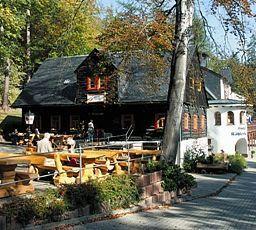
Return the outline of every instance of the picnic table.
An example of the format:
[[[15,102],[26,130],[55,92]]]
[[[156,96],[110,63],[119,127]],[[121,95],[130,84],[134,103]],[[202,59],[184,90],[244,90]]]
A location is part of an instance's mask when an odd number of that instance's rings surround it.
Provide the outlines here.
[[[28,171],[16,171],[18,165],[20,164],[24,164],[28,166],[30,166],[31,162],[29,159],[25,159],[19,156],[21,155],[19,154],[0,153],[0,198],[12,195],[16,195],[34,191],[34,187],[32,183],[31,182],[31,177],[38,175],[34,172],[30,170],[32,169],[28,167]]]

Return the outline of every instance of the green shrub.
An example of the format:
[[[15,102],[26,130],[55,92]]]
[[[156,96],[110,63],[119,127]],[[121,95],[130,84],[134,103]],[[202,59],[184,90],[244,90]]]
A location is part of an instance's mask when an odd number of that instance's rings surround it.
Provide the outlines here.
[[[56,216],[59,216],[65,213],[65,211],[68,211],[69,209],[69,207],[63,199],[54,199],[48,206],[44,213],[45,219],[52,220],[50,221],[55,220]]]
[[[97,189],[92,182],[87,182],[89,183],[84,183],[76,185],[66,185],[62,186],[60,190],[63,194],[64,198],[68,204],[69,204],[72,209],[84,207],[87,205],[94,205],[99,202],[98,194],[98,190]]]
[[[8,221],[10,221],[11,218],[15,218],[17,222],[23,225],[24,226],[28,224],[36,215],[35,207],[36,205],[31,199],[23,198],[25,199],[17,198],[15,200],[9,203],[4,204],[2,210],[2,211],[6,216]]]
[[[91,205],[92,211],[96,212],[102,206],[108,209],[126,208],[133,204],[139,203],[139,191],[132,176],[124,175],[112,175],[103,180],[95,180],[79,185],[67,185],[62,187],[58,190],[48,189],[42,194],[36,194],[31,198],[23,198],[16,199],[12,202],[4,204],[1,213],[7,216],[8,220],[13,217],[17,222],[22,224],[23,226],[29,223],[33,220],[42,220],[46,219],[53,220],[58,216],[64,213],[65,211],[84,207],[87,205]]]
[[[194,172],[196,171],[196,167],[198,162],[204,163],[208,163],[207,162],[205,155],[205,154],[202,149],[194,147],[189,149],[184,153],[184,158],[183,167],[186,172]]]
[[[64,187],[64,196],[67,202],[73,207],[83,207],[90,204],[93,211],[97,211],[98,207],[103,205],[107,209],[111,209],[124,208],[128,207],[132,204],[138,203],[139,199],[139,191],[136,185],[134,180],[131,176],[125,175],[112,175],[103,180],[95,180],[79,185],[69,185]]]
[[[245,159],[241,154],[237,153],[234,155],[230,155],[228,156],[229,164],[229,171],[234,173],[241,174],[243,170],[243,169],[247,167],[247,163]]]
[[[165,191],[175,191],[179,189],[189,189],[197,184],[194,177],[182,171],[182,169],[177,165],[175,165],[169,164],[165,162],[149,162],[147,165],[147,172],[151,172],[158,171],[162,170],[162,177],[163,181],[162,185]]]
[[[185,173],[184,173],[181,178],[180,182],[179,183],[179,187],[183,189],[184,187],[187,191],[188,190],[197,185],[197,182],[196,182],[194,177],[192,175]]]
[[[42,194],[37,194],[31,198],[18,198],[9,203],[4,204],[2,212],[6,215],[8,219],[15,218],[16,221],[24,226],[31,222],[33,220],[39,220],[48,219],[52,220],[54,216],[63,214],[68,209],[68,205],[60,198],[60,196],[56,190],[50,189],[52,190],[47,190]]]
[[[134,180],[131,176],[125,175],[118,176],[116,175],[117,176],[112,176],[106,179],[107,180],[95,181],[93,182],[94,184],[98,189],[99,200],[101,204],[102,204],[110,209],[125,208],[129,207],[132,204],[136,204],[139,200],[139,191],[136,185]]]

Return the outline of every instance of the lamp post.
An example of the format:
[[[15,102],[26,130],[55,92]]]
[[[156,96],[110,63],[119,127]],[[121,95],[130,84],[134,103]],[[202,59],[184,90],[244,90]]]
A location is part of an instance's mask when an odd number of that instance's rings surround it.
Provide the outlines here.
[[[29,141],[29,137],[31,132],[30,126],[33,125],[34,120],[34,116],[35,117],[33,113],[30,112],[30,109],[25,115],[25,122],[28,126],[28,131],[27,129],[28,135],[28,139]]]

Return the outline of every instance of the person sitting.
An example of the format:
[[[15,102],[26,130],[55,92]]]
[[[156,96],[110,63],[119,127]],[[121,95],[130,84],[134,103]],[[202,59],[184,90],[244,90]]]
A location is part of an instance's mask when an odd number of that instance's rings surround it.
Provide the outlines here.
[[[52,144],[49,139],[50,139],[50,135],[49,133],[45,133],[44,136],[45,137],[41,140],[37,142],[37,152],[40,153],[52,152],[53,151]]]
[[[75,146],[76,144],[75,139],[74,141],[72,137],[68,137],[67,140],[68,152],[70,153],[74,153],[75,151]]]
[[[75,151],[75,146],[76,144],[75,139],[74,141],[72,137],[68,137],[70,138],[67,138],[67,142],[68,150],[69,153],[74,153]],[[79,166],[79,162],[77,158],[75,157],[71,157],[68,163],[68,165],[75,167]]]
[[[19,133],[17,129],[16,129],[9,135],[11,136],[12,144],[14,145],[18,145],[19,143],[19,138],[18,133]]]

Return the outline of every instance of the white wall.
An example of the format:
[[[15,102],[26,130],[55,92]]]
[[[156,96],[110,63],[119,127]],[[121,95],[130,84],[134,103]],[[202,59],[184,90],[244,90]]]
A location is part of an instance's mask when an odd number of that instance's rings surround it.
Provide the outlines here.
[[[203,137],[201,138],[195,139],[191,139],[183,140],[181,141],[180,150],[180,154],[181,155],[177,156],[177,162],[175,163],[182,165],[184,160],[184,153],[185,153],[187,149],[189,149],[193,147],[196,147],[197,149],[201,148],[207,155],[208,151],[208,146],[207,137]]]
[[[223,149],[225,153],[234,154],[235,152],[235,147],[237,142],[242,144],[241,139],[245,139],[246,143],[246,149],[242,148],[244,150],[243,154],[248,152],[247,147],[247,124],[240,124],[240,112],[245,111],[245,107],[237,106],[224,106],[220,105],[216,107],[209,106],[211,107],[207,111],[207,119],[208,139],[212,139],[213,151],[214,153],[219,152]],[[234,125],[227,125],[227,112],[231,110],[234,114]],[[215,123],[215,119],[214,115],[217,111],[221,113],[221,125],[216,127]],[[238,147],[239,151],[241,151],[241,147]]]

